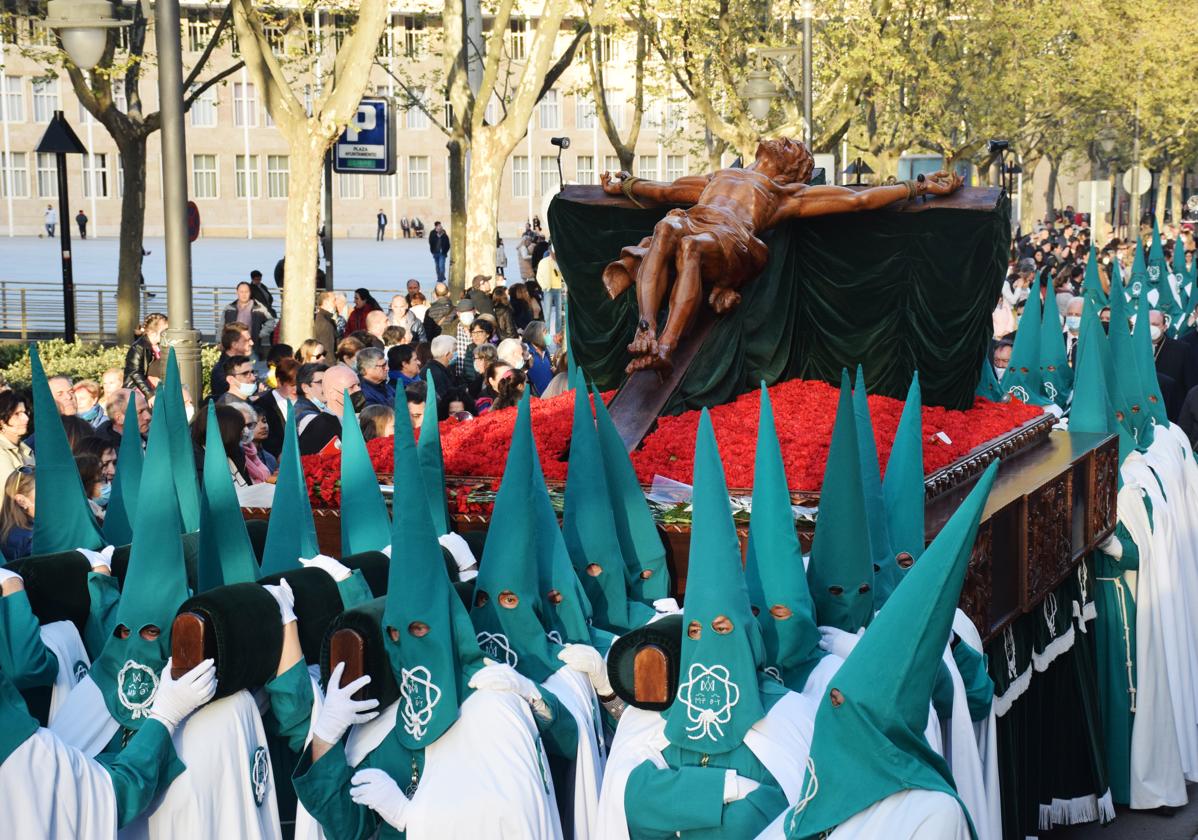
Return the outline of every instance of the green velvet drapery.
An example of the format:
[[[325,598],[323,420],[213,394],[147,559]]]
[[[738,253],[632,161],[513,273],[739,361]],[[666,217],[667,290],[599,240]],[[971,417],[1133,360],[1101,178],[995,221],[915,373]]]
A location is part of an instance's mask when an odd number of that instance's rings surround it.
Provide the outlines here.
[[[718,322],[664,411],[670,414],[726,402],[764,381],[806,378],[838,382],[841,368],[863,364],[870,392],[903,398],[914,369],[919,369],[925,403],[958,408],[971,406],[991,331],[991,318],[1007,264],[1010,233],[1008,199],[994,191],[975,191],[974,201],[913,212],[878,211],[790,222],[765,236],[772,255],[764,273],[743,290],[743,304]],[[601,283],[602,270],[625,245],[638,243],[671,207],[640,209],[606,200],[596,188],[571,187],[552,201],[548,220],[558,262],[568,285],[570,342],[577,361],[605,389],[619,386],[637,316],[633,289],[610,301]]]

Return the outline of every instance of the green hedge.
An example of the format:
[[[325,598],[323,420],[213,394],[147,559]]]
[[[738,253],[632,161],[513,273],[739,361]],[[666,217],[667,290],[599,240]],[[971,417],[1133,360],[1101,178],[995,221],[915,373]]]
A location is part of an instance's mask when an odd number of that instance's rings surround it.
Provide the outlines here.
[[[68,343],[61,339],[37,342],[43,366],[48,376],[65,375],[75,380],[92,379],[99,382],[104,372],[110,368],[124,369],[128,346],[107,347],[103,345],[82,342]],[[31,382],[31,368],[28,352],[29,344],[12,343],[0,345],[0,372],[12,388],[28,388]],[[210,372],[220,354],[220,347],[207,345],[201,349],[201,363],[204,393],[208,390]]]

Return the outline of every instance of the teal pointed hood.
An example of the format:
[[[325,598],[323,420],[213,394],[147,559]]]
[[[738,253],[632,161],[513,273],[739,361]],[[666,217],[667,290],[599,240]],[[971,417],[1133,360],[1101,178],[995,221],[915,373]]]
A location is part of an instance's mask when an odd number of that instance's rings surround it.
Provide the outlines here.
[[[816,608],[817,623],[838,628],[853,633],[870,622],[874,611],[874,581],[873,562],[865,509],[855,417],[847,372],[842,370],[841,392],[819,500],[819,510],[807,573],[809,586]]]
[[[1050,401],[1045,398],[1040,372],[1040,336],[1042,315],[1039,286],[1034,283],[1018,326],[1009,365],[1000,383],[1002,391],[1028,404],[1035,405],[1045,405]]]
[[[913,376],[890,453],[883,482],[883,495],[893,555],[875,576],[875,602],[880,608],[925,549],[925,478],[923,462],[923,441],[921,392],[917,371]]]
[[[1148,276],[1143,244],[1138,236],[1135,241],[1133,260],[1127,291],[1132,299],[1140,297],[1148,288]]]
[[[1083,309],[1082,321],[1075,364],[1075,381],[1069,416],[1069,431],[1105,434],[1115,433],[1119,434],[1120,462],[1134,449],[1134,441],[1129,432],[1117,419],[1113,401],[1110,396],[1102,354],[1105,338],[1092,306],[1088,305]]]
[[[804,790],[813,791],[812,796],[787,812],[784,822],[788,839],[820,836],[889,795],[912,789],[938,791],[957,797],[952,774],[944,760],[924,739],[932,688],[950,632],[980,520],[999,465],[994,461],[981,476],[977,484],[894,593],[828,685],[817,712]]]
[[[700,415],[694,458],[694,488],[692,525],[686,599],[683,614],[684,634],[679,662],[678,688],[673,704],[663,713],[666,719],[665,734],[672,745],[698,753],[715,754],[730,752],[743,744],[746,732],[766,714],[759,691],[757,671],[764,665],[765,650],[760,627],[753,614],[741,562],[741,555],[722,466],[708,410],[704,408]]]
[[[437,412],[426,410],[422,422],[420,438],[417,444],[417,452],[424,490],[435,527],[441,536],[450,533],[450,521],[445,487],[446,483]],[[427,392],[426,406],[431,409],[437,405],[437,395],[431,371],[426,373]],[[397,404],[400,395],[397,390]],[[406,400],[404,406],[406,411]]]
[[[473,691],[467,683],[484,664],[470,619],[450,582],[433,522],[426,505],[416,496],[409,503],[396,505],[391,528],[391,553],[388,588],[383,615],[384,644],[395,678],[400,687],[399,722],[394,734],[408,750],[422,749],[437,740],[458,718],[460,707]],[[397,413],[394,441],[394,463],[397,474],[416,475],[418,459],[410,419],[406,410]]]
[[[32,371],[33,416],[37,447],[36,452],[35,487],[37,515],[33,522],[32,553],[38,555],[70,551],[78,548],[99,549],[105,544],[97,522],[91,511],[73,455],[44,371],[37,346],[32,344],[29,351]]]
[[[550,641],[560,644],[575,643],[597,646],[595,636],[603,636],[609,645],[606,632],[593,633],[593,605],[572,563],[572,557],[548,492],[538,454],[534,444],[529,479],[529,500],[532,507],[530,522],[534,531],[540,592],[544,600],[542,618]],[[618,579],[623,586],[622,564],[619,560]],[[586,390],[581,390],[582,397],[586,400]],[[612,542],[618,559],[618,547]],[[531,399],[527,389],[524,399]]]
[[[132,414],[133,422],[126,422],[123,427],[111,497],[106,510],[102,531],[104,541],[111,545],[123,546],[131,543],[133,534],[132,524],[135,518],[136,506],[143,468],[144,457],[139,426]]]
[[[263,576],[300,568],[299,557],[310,558],[320,553],[315,530],[309,495],[301,464],[293,405],[288,403],[283,445],[279,460],[279,469],[260,570]]]
[[[110,713],[126,729],[138,729],[148,717],[161,674],[171,651],[171,627],[178,607],[188,598],[188,592],[175,481],[172,472],[166,402],[156,402],[150,429],[147,455],[137,504],[133,540],[124,585],[116,614],[117,632],[108,638],[90,673],[99,688]],[[151,626],[159,629],[158,638],[144,639],[141,631]],[[128,628],[127,638],[120,638],[120,627]]]
[[[561,532],[577,577],[586,593],[597,625],[620,635],[647,622],[655,612],[642,602],[628,598],[626,574],[608,491],[598,436],[591,409],[590,395],[585,388],[576,387],[573,394],[574,408],[563,516]]]
[[[669,597],[671,585],[664,547],[633,466],[623,443],[597,388],[592,387],[596,426],[611,508],[615,522],[616,534],[625,566],[630,598],[651,605],[655,600]]]
[[[374,467],[370,459],[354,408],[347,389],[344,395],[344,419],[342,423],[340,488],[341,498],[341,544],[343,557],[370,551],[380,551],[391,542],[391,524]]]
[[[1147,297],[1150,308],[1157,309],[1169,318],[1171,333],[1181,320],[1182,308],[1173,291],[1172,285],[1169,281],[1170,268],[1165,258],[1158,225],[1154,216],[1152,236],[1146,267],[1148,282]]]
[[[1039,344],[1039,363],[1044,396],[1063,409],[1067,406],[1072,387],[1073,372],[1069,364],[1065,346],[1064,325],[1054,300],[1045,310],[1042,317]]]
[[[810,673],[825,654],[819,646],[820,636],[815,620],[815,608],[809,588],[795,526],[790,494],[767,387],[762,381],[751,512],[744,573],[750,600],[760,626],[764,647],[763,670],[793,689],[801,691]]]
[[[1122,287],[1113,286],[1110,301],[1109,343],[1115,380],[1110,389],[1110,395],[1121,422],[1135,440],[1137,449],[1146,450],[1153,438],[1152,417],[1140,380],[1139,368],[1130,330],[1126,299]]]
[[[199,490],[194,451],[182,393],[182,383],[173,347],[168,352],[164,379],[157,392],[165,402],[167,427],[169,431],[172,468],[182,523],[183,531],[187,533],[196,531],[200,526],[200,507]]]
[[[996,376],[991,359],[988,357],[982,360],[979,382],[974,395],[995,402],[1001,402],[1006,397],[1006,393],[1002,388],[1000,382]]]
[[[211,399],[208,403],[202,492],[200,499],[200,523],[199,557],[197,567],[197,588],[202,592],[224,585],[257,581],[260,575],[257,561],[232,479],[216,416],[216,404]]]
[[[1179,235],[1174,241],[1172,256],[1172,271],[1178,278],[1180,297],[1181,317],[1179,322],[1175,324],[1174,335],[1179,337],[1186,334],[1194,329],[1193,325],[1188,323],[1188,315],[1194,311],[1194,274],[1186,270],[1184,245]],[[1195,273],[1198,273],[1198,264],[1195,264]]]
[[[1103,288],[1098,268],[1098,260],[1096,248],[1091,243],[1085,269],[1082,292],[1087,301],[1091,301],[1098,309],[1108,305],[1109,296]]]
[[[870,540],[871,554],[875,579],[884,565],[893,562],[894,554],[891,547],[884,501],[879,461],[870,412],[867,400],[867,391],[862,368],[859,364],[853,394],[854,417],[858,440],[858,450],[861,469],[863,494]]]
[[[545,603],[540,591],[540,572],[537,558],[538,522],[530,513],[529,481],[534,451],[528,398],[519,402],[517,418],[500,488],[496,496],[478,577],[475,581],[474,600],[471,615],[480,647],[489,658],[512,666],[535,682],[543,682],[561,666],[556,645],[549,640]]]
[[[1167,427],[1169,424],[1155,366],[1155,355],[1150,334],[1149,303],[1146,296],[1141,296],[1136,302],[1137,308],[1136,327],[1132,335],[1132,346],[1145,403],[1154,422],[1158,425]]]

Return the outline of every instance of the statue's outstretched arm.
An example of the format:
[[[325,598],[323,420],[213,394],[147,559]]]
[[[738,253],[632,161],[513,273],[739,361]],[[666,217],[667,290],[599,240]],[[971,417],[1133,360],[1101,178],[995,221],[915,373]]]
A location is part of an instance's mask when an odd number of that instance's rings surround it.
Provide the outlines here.
[[[907,200],[924,194],[949,195],[962,185],[963,180],[960,176],[943,172],[938,172],[919,181],[908,181],[856,191],[840,186],[814,186],[792,185],[785,188],[785,195],[780,203],[774,217],[774,223],[785,219],[817,216],[877,209],[901,200]]]
[[[685,176],[672,182],[660,182],[637,178],[626,172],[613,173],[605,172],[601,174],[601,183],[605,192],[612,195],[624,194],[634,201],[639,197],[658,203],[681,204],[693,204],[698,200],[710,177],[709,175],[697,175]]]

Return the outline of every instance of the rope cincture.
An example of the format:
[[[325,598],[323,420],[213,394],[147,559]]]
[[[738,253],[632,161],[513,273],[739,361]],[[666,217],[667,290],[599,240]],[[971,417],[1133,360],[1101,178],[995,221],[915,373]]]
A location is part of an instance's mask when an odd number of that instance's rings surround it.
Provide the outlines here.
[[[796,820],[818,793],[819,787],[818,778],[816,774],[814,762],[809,753],[806,760],[807,777],[803,795],[792,809],[788,822],[787,834],[793,834],[796,829]],[[821,833],[821,838],[826,837],[830,832]]]

